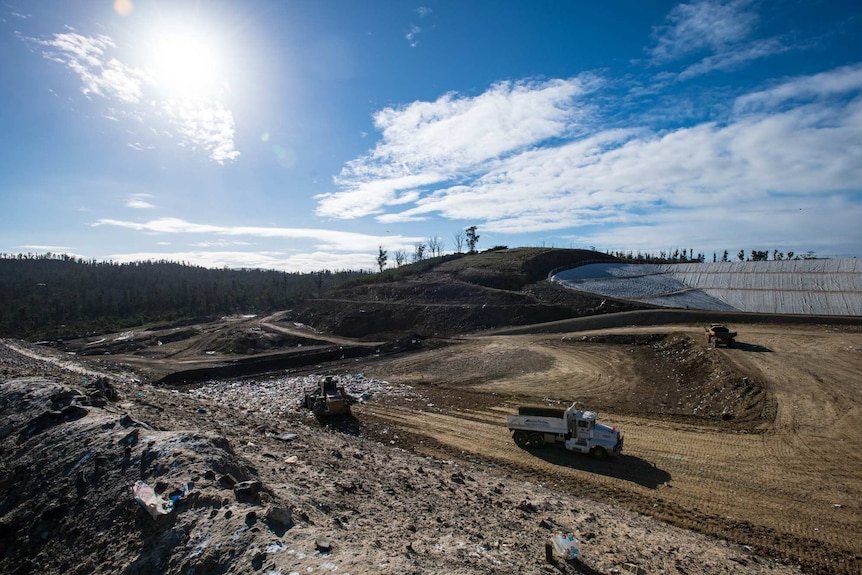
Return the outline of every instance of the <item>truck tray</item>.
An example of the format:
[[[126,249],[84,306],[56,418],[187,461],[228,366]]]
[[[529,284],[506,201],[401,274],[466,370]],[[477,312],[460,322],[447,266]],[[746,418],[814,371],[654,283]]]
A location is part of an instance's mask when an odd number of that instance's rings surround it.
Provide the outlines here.
[[[565,410],[556,408],[533,406],[522,406],[518,408],[518,414],[524,416],[529,416],[550,417],[562,419],[565,413]]]

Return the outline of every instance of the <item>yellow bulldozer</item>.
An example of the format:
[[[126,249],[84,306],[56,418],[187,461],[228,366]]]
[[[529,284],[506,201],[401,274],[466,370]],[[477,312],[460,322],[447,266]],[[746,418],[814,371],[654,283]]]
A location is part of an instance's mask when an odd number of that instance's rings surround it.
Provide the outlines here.
[[[305,408],[310,409],[317,418],[336,415],[349,414],[352,401],[349,395],[345,392],[344,387],[340,385],[338,379],[334,376],[324,376],[318,381],[318,385],[312,390],[305,392],[303,404]]]

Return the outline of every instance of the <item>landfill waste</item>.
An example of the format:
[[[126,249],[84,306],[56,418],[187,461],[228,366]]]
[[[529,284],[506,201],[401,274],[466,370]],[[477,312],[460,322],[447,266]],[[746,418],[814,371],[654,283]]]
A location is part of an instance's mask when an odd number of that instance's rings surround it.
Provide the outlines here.
[[[552,535],[551,542],[555,555],[561,557],[567,561],[577,558],[579,555],[579,540],[570,533]]]
[[[188,392],[190,396],[233,406],[242,410],[250,410],[266,416],[280,417],[289,412],[296,412],[303,401],[307,390],[319,385],[321,374],[311,374],[304,376],[280,376],[263,379],[259,378],[224,381],[212,381]],[[347,395],[358,398],[360,402],[391,397],[403,398],[408,401],[419,400],[420,394],[410,385],[393,385],[384,380],[368,377],[361,373],[357,374],[337,374],[338,380]]]
[[[182,490],[178,490],[170,495],[170,501],[173,506],[176,502],[184,500],[188,498],[192,492],[193,485],[186,483]]]
[[[171,512],[174,506],[174,502],[165,499],[160,495],[155,493],[153,488],[143,481],[138,480],[130,489],[135,500],[155,519],[160,515],[165,515]]]

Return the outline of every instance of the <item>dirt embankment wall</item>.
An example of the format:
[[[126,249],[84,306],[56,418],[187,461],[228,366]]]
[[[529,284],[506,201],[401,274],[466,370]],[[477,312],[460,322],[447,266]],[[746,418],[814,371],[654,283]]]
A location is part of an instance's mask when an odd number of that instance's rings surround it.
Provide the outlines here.
[[[547,323],[496,329],[484,332],[480,335],[516,335],[550,333],[563,333],[622,327],[660,325],[680,323],[754,323],[826,325],[849,325],[862,326],[862,317],[775,314],[690,310],[641,310],[555,321]]]

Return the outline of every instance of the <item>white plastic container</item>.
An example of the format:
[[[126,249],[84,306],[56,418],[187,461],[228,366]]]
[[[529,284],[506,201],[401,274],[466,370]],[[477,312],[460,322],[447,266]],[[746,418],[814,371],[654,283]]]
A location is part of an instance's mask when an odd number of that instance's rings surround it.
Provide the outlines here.
[[[554,550],[554,554],[568,561],[577,558],[579,555],[579,540],[570,533],[563,534],[562,533],[552,536],[551,541]]]

